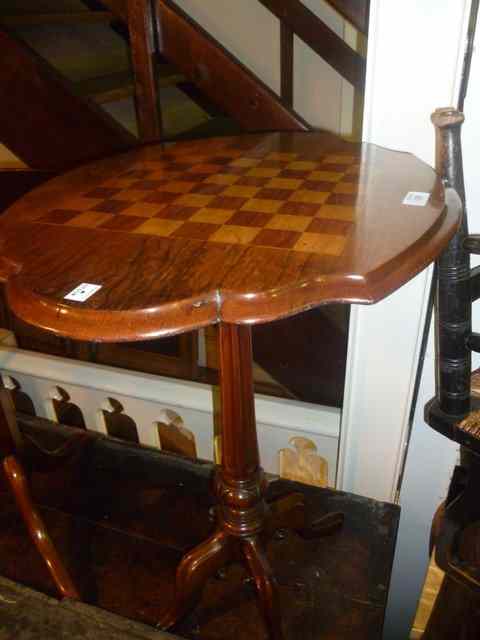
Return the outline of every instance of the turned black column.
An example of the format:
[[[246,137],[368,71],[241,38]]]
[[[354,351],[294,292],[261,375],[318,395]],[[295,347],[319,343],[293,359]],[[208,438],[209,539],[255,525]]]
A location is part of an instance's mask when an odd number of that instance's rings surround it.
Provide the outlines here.
[[[463,173],[461,142],[461,127],[464,121],[463,114],[452,108],[437,109],[431,117],[436,129],[436,170],[444,179],[446,187],[453,188],[460,196],[464,209],[461,225],[448,247],[438,260],[437,267],[438,274],[436,300],[437,396],[440,410],[447,415],[463,416],[470,411],[470,390],[471,352],[467,345],[467,339],[471,332],[470,260],[463,244],[468,232],[467,218],[465,210],[465,191]]]

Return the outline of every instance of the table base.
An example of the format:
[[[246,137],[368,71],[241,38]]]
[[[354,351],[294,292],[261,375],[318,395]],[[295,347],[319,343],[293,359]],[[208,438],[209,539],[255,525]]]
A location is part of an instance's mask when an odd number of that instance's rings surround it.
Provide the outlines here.
[[[206,581],[231,560],[239,558],[244,561],[255,583],[261,610],[272,640],[282,640],[283,636],[276,580],[265,553],[265,538],[286,528],[295,530],[306,537],[328,534],[336,530],[343,523],[343,514],[337,512],[328,514],[309,526],[305,524],[303,498],[300,494],[289,494],[282,496],[269,507],[264,498],[266,483],[260,464],[255,419],[252,366],[251,327],[221,323],[219,332],[222,461],[215,479],[215,490],[218,500],[218,528],[212,536],[184,556],[177,570],[176,579],[176,595],[174,605],[158,623],[163,630],[171,627],[195,604]]]

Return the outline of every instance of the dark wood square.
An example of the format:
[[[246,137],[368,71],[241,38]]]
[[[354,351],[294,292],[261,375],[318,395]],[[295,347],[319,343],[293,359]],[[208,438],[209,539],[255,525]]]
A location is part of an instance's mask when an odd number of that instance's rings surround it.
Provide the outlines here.
[[[197,222],[186,222],[172,233],[171,236],[185,237],[203,240],[208,239],[221,225]]]
[[[212,183],[201,183],[194,186],[191,192],[192,193],[202,194],[207,195],[216,195],[221,193],[225,188],[226,186]]]
[[[285,202],[281,207],[279,211],[280,214],[292,215],[307,216],[315,216],[320,210],[322,205],[320,204],[311,203],[289,202]]]
[[[329,193],[332,191],[336,184],[331,182],[324,181],[320,181],[306,180],[302,188],[311,191]]]
[[[111,188],[99,187],[92,190],[85,194],[84,195],[85,198],[102,199],[102,200],[107,199],[111,199],[122,190],[117,188]]]
[[[178,198],[179,194],[177,193],[158,191],[156,191],[143,198],[143,202],[161,204],[166,204],[171,203]]]
[[[176,205],[167,205],[159,211],[160,212],[153,217],[165,219],[180,220],[187,220],[191,218],[198,210],[198,208],[183,206]]]
[[[272,215],[262,213],[258,212],[244,211],[238,211],[228,220],[227,225],[233,225],[251,227],[263,227],[272,219]]]
[[[292,190],[273,188],[264,188],[256,194],[256,199],[265,199],[274,200],[287,201],[292,194]]]
[[[140,181],[133,182],[129,189],[136,190],[153,190],[161,188],[162,184],[164,184],[164,180],[138,180]]]
[[[125,201],[112,199],[107,199],[97,204],[90,209],[93,211],[102,212],[115,214],[120,212],[126,209],[132,205],[132,202]]]
[[[112,215],[110,219],[102,223],[99,227],[118,231],[132,231],[145,221],[145,218],[136,216],[122,215]]]
[[[354,206],[357,202],[358,198],[358,194],[352,194],[332,193],[326,201],[326,204],[340,205],[345,206]]]
[[[347,221],[329,219],[319,218],[314,218],[310,224],[306,231],[322,234],[343,235],[347,235],[354,223]]]
[[[209,203],[209,208],[220,209],[234,209],[232,210],[240,209],[248,200],[248,198],[235,197],[227,196],[217,196],[214,200]]]
[[[300,238],[301,233],[293,231],[273,229],[262,229],[253,241],[253,244],[257,245],[281,248],[292,248]]]
[[[78,215],[79,212],[66,209],[55,209],[40,218],[41,222],[53,224],[65,224]]]
[[[128,178],[137,179],[139,180],[144,179],[149,175],[151,174],[151,171],[143,170],[132,169],[124,173],[119,176],[121,178]]]

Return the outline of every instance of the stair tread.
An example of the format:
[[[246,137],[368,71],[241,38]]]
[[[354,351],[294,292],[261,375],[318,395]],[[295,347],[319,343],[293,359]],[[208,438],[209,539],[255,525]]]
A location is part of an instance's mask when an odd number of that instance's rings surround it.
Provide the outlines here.
[[[107,23],[111,22],[114,18],[112,13],[107,11],[101,12],[80,11],[70,12],[60,12],[60,11],[41,13],[16,13],[8,14],[2,11],[0,14],[0,24],[13,28],[25,26],[46,25],[79,24],[103,22]]]
[[[99,77],[130,70],[130,56],[127,43],[106,24],[95,24],[71,25],[40,25],[21,27],[14,29],[14,34],[29,46],[41,57],[69,80],[73,82],[79,82],[88,80],[93,77]]]
[[[209,120],[209,116],[197,105],[185,97],[183,93],[175,87],[170,86],[163,89],[160,96],[162,109],[162,114],[164,130],[164,136],[169,138],[179,135],[204,123]],[[131,132],[137,135],[137,124],[133,96],[113,102],[103,103],[102,107],[124,127]]]
[[[76,94],[90,97],[100,104],[117,101],[134,95],[134,88],[133,73],[129,70],[123,70],[103,76],[96,76],[73,84]],[[170,65],[159,65],[157,69],[157,79],[159,89],[176,85],[184,80],[184,76],[178,72]]]
[[[39,13],[51,13],[60,11],[65,12],[75,11],[76,12],[84,11],[88,12],[88,9],[81,0],[56,0],[2,0],[0,14],[29,14],[34,12]]]

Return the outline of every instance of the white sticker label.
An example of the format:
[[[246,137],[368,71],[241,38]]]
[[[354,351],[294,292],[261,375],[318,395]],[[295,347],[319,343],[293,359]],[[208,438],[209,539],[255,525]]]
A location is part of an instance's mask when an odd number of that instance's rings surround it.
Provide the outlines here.
[[[79,285],[66,295],[65,294],[64,299],[69,300],[81,302],[85,301],[93,295],[100,289],[102,288],[102,285],[87,283],[82,283]]]
[[[430,197],[430,194],[425,192],[409,192],[403,200],[403,204],[413,206],[421,207],[425,207]]]

